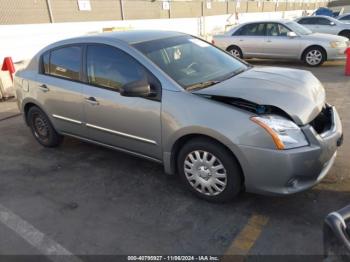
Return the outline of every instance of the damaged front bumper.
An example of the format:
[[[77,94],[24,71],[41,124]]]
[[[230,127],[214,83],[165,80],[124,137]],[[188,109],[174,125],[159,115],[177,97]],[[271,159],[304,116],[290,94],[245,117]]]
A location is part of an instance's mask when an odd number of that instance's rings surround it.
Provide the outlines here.
[[[330,123],[329,127],[317,130],[318,128],[309,124],[301,128],[309,142],[309,146],[286,150],[281,150],[267,149],[248,146],[239,146],[246,163],[241,163],[245,176],[246,191],[267,194],[278,194],[285,195],[303,191],[315,185],[324,178],[331,168],[335,160],[338,146],[340,146],[343,140],[341,121],[335,107],[328,106]]]

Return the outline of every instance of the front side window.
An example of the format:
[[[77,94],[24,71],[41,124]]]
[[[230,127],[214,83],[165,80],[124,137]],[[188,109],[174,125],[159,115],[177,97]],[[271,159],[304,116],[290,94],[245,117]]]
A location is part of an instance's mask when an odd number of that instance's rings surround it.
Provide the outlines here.
[[[157,65],[168,75],[185,89],[191,89],[198,84],[203,88],[210,84],[214,84],[218,81],[222,81],[249,68],[248,66],[225,52],[199,39],[188,36],[173,37],[134,44],[134,46]]]
[[[278,24],[279,32],[279,36],[287,36],[290,31],[289,29],[281,24]]]
[[[238,35],[247,36],[264,36],[265,34],[265,24],[263,23],[257,24],[259,23],[255,23],[253,24],[249,24],[242,27],[237,33]]]
[[[49,74],[51,75],[69,79],[71,80],[80,81],[81,58],[81,51],[82,53],[81,47],[77,46],[62,47],[64,48],[55,49],[51,51],[50,59]]]
[[[307,25],[316,24],[316,20],[313,18],[304,18],[300,20],[299,19],[298,23],[301,24]]]
[[[267,36],[287,36],[287,34],[290,30],[288,29],[284,26],[280,24],[276,23],[270,23],[266,25],[266,28]]]
[[[146,71],[134,58],[117,48],[105,45],[89,45],[87,48],[87,68],[88,82],[93,85],[104,87],[119,91],[120,87],[128,83],[144,79],[146,75]]]
[[[325,18],[318,18],[317,20],[317,24],[320,25],[330,25],[331,23],[331,21]]]

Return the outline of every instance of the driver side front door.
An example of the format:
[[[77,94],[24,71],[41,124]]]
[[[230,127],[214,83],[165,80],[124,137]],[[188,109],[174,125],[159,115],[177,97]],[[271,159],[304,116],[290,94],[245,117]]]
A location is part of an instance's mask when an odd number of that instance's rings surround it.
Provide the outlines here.
[[[99,44],[89,44],[86,48],[86,65],[87,83],[84,87],[84,108],[89,139],[124,150],[161,160],[161,104],[160,100],[161,87],[159,81],[135,59],[128,54],[121,50],[111,46]],[[129,97],[121,96],[119,92],[120,87],[124,85],[144,78],[146,76],[151,86],[158,94],[158,98],[152,99],[137,97]]]
[[[278,23],[267,23],[266,28],[267,39],[264,45],[264,51],[268,57],[275,58],[288,58],[292,59],[293,58],[298,59],[300,54],[300,37],[288,37],[287,35],[290,30],[282,24]]]

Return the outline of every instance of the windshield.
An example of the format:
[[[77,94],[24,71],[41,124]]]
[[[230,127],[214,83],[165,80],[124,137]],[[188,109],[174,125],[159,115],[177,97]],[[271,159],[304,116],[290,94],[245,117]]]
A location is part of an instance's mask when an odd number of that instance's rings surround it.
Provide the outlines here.
[[[312,31],[311,31],[307,28],[297,23],[298,22],[290,21],[292,22],[287,22],[286,25],[294,32],[300,35],[307,35],[312,34]]]
[[[189,36],[175,37],[144,42],[133,45],[143,53],[173,79],[185,89],[193,89],[204,88],[229,78],[247,69],[247,65],[237,59],[205,42],[196,38]]]

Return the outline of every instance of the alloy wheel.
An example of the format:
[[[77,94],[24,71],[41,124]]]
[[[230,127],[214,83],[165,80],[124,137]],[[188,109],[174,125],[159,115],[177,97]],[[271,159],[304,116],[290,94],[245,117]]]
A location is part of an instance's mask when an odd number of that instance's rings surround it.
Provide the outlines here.
[[[231,54],[232,55],[235,57],[241,58],[239,57],[241,57],[240,52],[236,49],[232,49],[229,51]]]
[[[322,62],[323,56],[322,52],[320,50],[314,49],[316,50],[310,50],[306,55],[306,62],[310,65],[314,66],[320,64]]]

